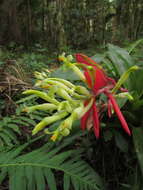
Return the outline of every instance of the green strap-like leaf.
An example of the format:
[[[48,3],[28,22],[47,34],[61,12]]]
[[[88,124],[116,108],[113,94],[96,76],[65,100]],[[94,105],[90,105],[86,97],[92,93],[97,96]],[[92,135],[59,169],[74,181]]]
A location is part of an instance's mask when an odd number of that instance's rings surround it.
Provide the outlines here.
[[[64,180],[63,178],[64,182],[64,186],[63,184],[64,187],[64,190],[69,190],[70,186],[70,176],[66,174],[64,174]]]
[[[51,169],[45,169],[44,167],[43,171],[47,182],[50,190],[57,190],[56,183],[56,181],[53,173]]]
[[[134,128],[133,131],[133,138],[135,150],[137,155],[140,166],[142,173],[143,175],[143,128],[141,127],[139,128]]]
[[[36,189],[39,190],[45,190],[45,182],[43,170],[45,168],[39,167],[34,167],[34,172],[36,184]]]

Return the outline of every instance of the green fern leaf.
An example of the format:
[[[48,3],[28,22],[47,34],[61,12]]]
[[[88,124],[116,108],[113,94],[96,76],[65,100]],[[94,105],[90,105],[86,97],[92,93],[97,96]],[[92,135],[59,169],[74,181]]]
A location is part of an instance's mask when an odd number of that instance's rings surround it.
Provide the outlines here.
[[[24,103],[27,101],[31,101],[33,99],[37,99],[36,95],[30,95],[27,97],[25,97],[21,99],[16,102],[17,104]]]
[[[15,134],[12,130],[7,128],[8,129],[6,129],[2,132],[7,135],[11,140],[12,141],[16,144],[18,144],[17,138]]]
[[[36,123],[33,119],[29,119],[29,117],[20,116],[19,119],[20,119],[24,121],[25,121],[33,126],[37,125],[36,124]]]
[[[12,146],[11,140],[9,136],[8,135],[3,133],[2,131],[0,134],[0,137],[4,143],[5,144],[8,146]]]
[[[70,176],[66,174],[64,174],[64,190],[69,190],[70,186]]]
[[[20,190],[18,189],[25,190],[45,190],[47,183],[50,190],[57,190],[56,179],[55,180],[54,170],[59,171],[64,174],[63,181],[63,186],[64,190],[68,190],[72,185],[75,190],[103,190],[102,184],[100,178],[96,173],[86,162],[81,159],[82,150],[74,150],[62,151],[70,144],[65,141],[60,145],[55,148],[54,143],[48,143],[40,148],[28,153],[22,154],[25,147],[27,147],[28,143],[17,148],[10,149],[5,151],[4,150],[0,152],[0,181],[4,180],[4,179],[8,174],[9,180],[9,189],[12,190]],[[70,137],[69,140],[70,143]]]
[[[53,173],[51,169],[45,169],[44,167],[44,171],[43,169],[45,177],[47,181],[47,183],[49,187],[50,190],[57,190],[56,183],[56,181]]]
[[[7,127],[12,129],[14,131],[20,135],[21,135],[21,132],[18,125],[10,123],[7,125]]]
[[[15,119],[11,122],[13,123],[20,124],[25,126],[29,126],[29,123],[25,122],[20,119]]]

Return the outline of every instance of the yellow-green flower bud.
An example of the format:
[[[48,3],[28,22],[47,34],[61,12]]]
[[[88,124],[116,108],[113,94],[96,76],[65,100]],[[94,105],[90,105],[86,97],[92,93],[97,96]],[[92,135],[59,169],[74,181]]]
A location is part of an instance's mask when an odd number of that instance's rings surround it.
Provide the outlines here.
[[[78,75],[80,79],[85,82],[85,80],[86,80],[84,75],[82,71],[75,65],[71,63],[70,62],[69,67],[76,73],[77,77]]]
[[[70,116],[62,122],[59,127],[60,132],[61,131],[66,128],[71,129],[73,122],[73,118]]]
[[[88,105],[82,108],[82,112],[79,114],[79,118],[81,118],[91,107],[93,103],[94,99],[92,98],[88,104]]]
[[[55,131],[55,132],[50,139],[55,142],[59,136],[59,132],[57,131]]]
[[[118,81],[115,86],[112,90],[111,92],[113,93],[117,93],[116,92],[124,83],[128,78],[131,73],[132,72],[137,70],[140,68],[136,65],[135,65],[130,68],[124,73],[123,74]]]
[[[73,109],[71,105],[68,101],[63,101],[58,105],[58,109],[57,107],[58,111],[65,110],[70,113],[71,113]]]
[[[59,103],[56,99],[50,97],[44,92],[43,92],[36,90],[27,90],[22,93],[26,95],[33,94],[34,94],[43,99],[47,101],[56,105],[60,104]]]
[[[60,61],[66,62],[67,60],[67,58],[65,56],[65,52],[63,52],[61,56],[60,54],[58,58],[59,60]]]
[[[74,88],[75,86],[75,85],[68,81],[64,79],[58,78],[49,78],[49,80],[51,80],[60,82],[70,88]]]
[[[64,118],[64,117],[68,115],[68,113],[64,111],[63,112],[54,114],[53,116],[45,117],[41,122],[36,125],[32,132],[32,135],[34,135],[40,131],[48,125],[57,121]]]
[[[79,85],[77,87],[76,85],[75,91],[79,93],[80,94],[87,95],[85,96],[90,96],[90,95],[89,91],[84,87]]]
[[[42,74],[39,72],[35,71],[34,74],[34,76],[38,79],[42,80],[43,78]]]
[[[116,94],[115,97],[123,98],[127,98],[132,101],[134,99],[132,95],[128,92],[124,92],[122,93]]]
[[[22,110],[29,113],[34,111],[37,110],[48,111],[48,110],[52,111],[58,108],[57,107],[57,106],[53,104],[47,103],[43,104],[33,106],[27,107],[26,107]]]
[[[43,77],[43,79],[49,76],[44,72],[41,72],[41,73]]]
[[[61,97],[66,100],[70,101],[74,101],[73,100],[71,97],[64,89],[60,88],[59,88],[56,93]]]
[[[64,136],[68,136],[70,134],[70,130],[67,128],[63,129],[60,133],[61,134]]]
[[[58,81],[49,79],[50,78],[48,78],[44,80],[38,85],[40,86],[45,85],[49,85],[53,86],[54,85],[60,88],[62,88],[68,92],[72,92],[70,88],[69,88],[64,84]]]
[[[69,62],[73,61],[73,56],[72,55],[69,55],[68,54],[67,59]]]

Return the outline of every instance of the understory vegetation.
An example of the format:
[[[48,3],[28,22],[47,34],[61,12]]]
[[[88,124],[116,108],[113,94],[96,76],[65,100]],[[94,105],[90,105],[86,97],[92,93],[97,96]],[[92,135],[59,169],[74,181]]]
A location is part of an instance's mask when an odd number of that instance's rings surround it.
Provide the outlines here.
[[[101,130],[100,138],[97,140],[92,131],[92,127],[89,131],[81,131],[79,119],[73,123],[72,129],[69,135],[55,142],[51,142],[50,135],[42,132],[38,133],[36,136],[32,136],[32,131],[36,124],[49,115],[49,112],[45,110],[36,110],[28,113],[21,111],[26,107],[36,106],[40,103],[45,103],[45,101],[33,94],[28,97],[21,93],[34,87],[35,79],[33,73],[38,70],[46,79],[45,72],[52,77],[64,79],[69,81],[74,84],[79,84],[79,78],[70,70],[63,69],[63,65],[56,56],[49,58],[44,54],[31,53],[27,54],[18,54],[14,52],[1,50],[1,76],[0,89],[1,93],[0,102],[1,105],[0,110],[1,119],[0,126],[0,172],[0,177],[1,189],[20,190],[18,189],[29,190],[43,190],[48,189],[52,190],[61,189],[67,190],[92,189],[136,189],[140,190],[142,187],[142,172],[143,166],[142,155],[143,151],[142,146],[142,135],[143,131],[142,126],[142,107],[143,101],[142,97],[143,91],[142,84],[143,76],[142,63],[143,59],[142,52],[142,39],[123,48],[118,47],[110,44],[103,50],[95,54],[86,52],[92,59],[104,67],[109,76],[118,80],[122,74],[134,65],[138,65],[140,69],[134,73],[134,80],[132,73],[122,86],[128,89],[134,99],[130,100],[125,98],[118,101],[132,134],[130,137],[123,131],[117,117],[114,115],[109,119],[106,112],[102,115]],[[49,125],[53,130],[59,123]],[[67,55],[73,51],[72,49]]]
[[[0,129],[0,190],[143,190],[143,185],[143,60],[143,0],[137,0],[35,0],[0,0],[0,7]]]

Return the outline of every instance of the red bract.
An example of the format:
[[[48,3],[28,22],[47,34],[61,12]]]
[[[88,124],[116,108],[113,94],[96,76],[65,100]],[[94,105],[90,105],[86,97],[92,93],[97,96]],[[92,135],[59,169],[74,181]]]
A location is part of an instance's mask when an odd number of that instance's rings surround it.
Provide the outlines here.
[[[91,107],[84,115],[81,119],[81,126],[83,130],[87,127],[87,123],[89,116],[92,117],[92,121],[94,132],[97,139],[99,136],[99,108],[97,108],[95,100],[98,95],[102,93],[104,93],[108,98],[108,113],[109,117],[111,117],[112,111],[111,112],[112,108],[113,108],[119,119],[124,130],[130,135],[132,135],[131,134],[126,121],[115,99],[113,93],[112,95],[111,90],[115,85],[116,83],[114,79],[108,77],[105,73],[103,69],[94,61],[90,58],[85,55],[81,54],[76,54],[76,59],[78,63],[80,63],[84,70],[84,74],[88,88],[91,89],[92,97],[90,97],[94,99],[93,104]],[[88,103],[88,101],[86,101],[85,105],[89,104]]]
[[[100,133],[99,129],[100,131],[100,125],[99,121],[98,112],[95,102],[94,101],[92,106],[93,114],[93,120],[94,132],[96,137],[99,138],[99,133]]]
[[[128,125],[122,113],[121,112],[121,111],[114,97],[111,93],[105,92],[110,100],[114,110],[116,113],[122,125],[122,126],[126,132],[130,135],[131,135],[130,131],[128,127]]]

